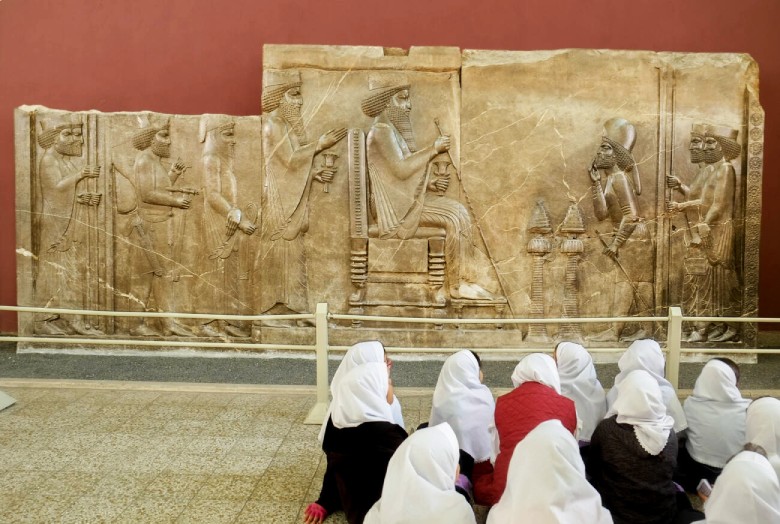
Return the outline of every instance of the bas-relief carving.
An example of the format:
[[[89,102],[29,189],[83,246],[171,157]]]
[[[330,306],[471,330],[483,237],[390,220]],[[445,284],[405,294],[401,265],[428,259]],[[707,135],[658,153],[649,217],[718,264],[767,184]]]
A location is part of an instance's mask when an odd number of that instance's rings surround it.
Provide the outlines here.
[[[24,181],[16,208],[33,210],[18,236],[33,256],[20,259],[20,302],[101,309],[252,313],[310,312],[316,302],[325,301],[337,312],[426,316],[529,317],[663,314],[669,305],[682,304],[687,314],[755,314],[757,265],[763,113],[755,99],[755,65],[743,56],[574,51],[524,53],[465,51],[462,57],[454,48],[413,48],[406,54],[369,47],[266,46],[262,118],[213,115],[190,117],[147,114],[71,114],[30,107],[17,112],[17,176]],[[313,332],[306,322],[269,321],[253,326],[245,322],[62,319],[46,315],[20,319],[20,326],[41,334],[106,333],[132,337],[245,338],[282,343],[309,340]],[[410,345],[462,344],[517,345],[522,330],[441,326],[381,331],[388,343]],[[589,325],[529,325],[524,344],[545,345],[564,337],[603,347],[662,332],[653,324]],[[690,343],[752,343],[756,328],[716,324],[685,327]],[[332,334],[335,344],[366,336],[344,324]],[[692,124],[710,157],[695,162]],[[79,131],[89,138],[82,152],[74,144]],[[41,253],[44,243],[73,247]],[[62,182],[53,191],[40,174]],[[40,146],[30,142],[46,130],[50,132]]]
[[[513,249],[500,238],[514,223],[522,223],[540,196],[553,217],[563,215],[569,202],[578,202],[586,228],[578,271],[579,315],[588,316],[664,314],[669,305],[682,305],[686,314],[756,314],[756,288],[747,283],[757,278],[755,256],[758,244],[755,210],[760,209],[760,183],[757,168],[753,180],[742,175],[748,168],[742,157],[719,160],[734,189],[721,191],[716,208],[734,208],[724,212],[730,227],[721,222],[718,253],[712,253],[697,284],[686,270],[685,214],[669,207],[669,199],[682,201],[669,174],[690,185],[693,174],[680,153],[688,149],[687,135],[696,121],[721,128],[721,136],[732,136],[744,150],[750,107],[756,107],[756,122],[764,122],[758,104],[749,105],[757,93],[756,65],[744,55],[690,55],[667,53],[570,51],[544,52],[464,52],[462,128],[464,180],[479,193],[475,198],[482,206],[497,263],[513,291],[508,297],[517,309],[531,311],[536,301],[534,272],[524,270]],[[630,322],[627,326],[585,325],[583,334],[590,345],[609,345],[647,335],[664,337],[661,327]],[[717,325],[703,327],[685,326],[690,342],[755,343],[755,328]],[[554,247],[545,266],[544,284],[563,289],[571,258],[556,256]],[[561,316],[572,301],[562,301],[545,291],[546,315]],[[496,189],[480,183],[486,173],[499,173]],[[561,326],[558,338],[572,336]]]

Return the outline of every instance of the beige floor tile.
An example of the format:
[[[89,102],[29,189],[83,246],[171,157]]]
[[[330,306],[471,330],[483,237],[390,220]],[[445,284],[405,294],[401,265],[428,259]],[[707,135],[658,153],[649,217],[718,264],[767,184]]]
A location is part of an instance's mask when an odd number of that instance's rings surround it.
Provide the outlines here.
[[[179,446],[167,448],[173,451],[177,451],[193,453],[202,453],[220,456],[226,454],[233,448],[236,443],[236,439],[227,437],[216,437],[205,435],[198,435],[191,438],[183,438],[179,439]]]
[[[231,451],[236,453],[247,454],[260,453],[275,454],[282,444],[284,439],[283,437],[276,437],[254,436],[252,437],[240,437],[235,439],[235,444]]]
[[[289,502],[285,503],[271,500],[250,500],[246,504],[236,520],[236,524],[255,524],[259,523],[268,524],[288,524],[299,523],[298,516],[300,509],[300,503],[296,502]]]
[[[152,449],[143,451],[132,457],[129,457],[119,465],[119,469],[124,472],[135,473],[157,473],[161,472],[167,468],[176,456],[168,454],[164,451],[156,449]]]
[[[156,397],[152,403],[153,405],[172,404],[181,406],[185,406],[193,401],[195,397],[195,394],[188,392],[162,392]]]
[[[263,475],[209,475],[202,484],[200,489],[196,495],[196,499],[224,500],[239,501],[246,501],[251,496]]]
[[[82,497],[77,500],[66,510],[61,515],[59,519],[59,524],[82,524],[91,523],[100,524],[113,522],[116,518],[120,516],[125,508],[132,502],[128,500],[118,502],[99,497]]]
[[[89,394],[89,390],[83,389],[52,388],[51,388],[47,390],[46,394],[38,398],[37,401],[50,402],[73,402],[86,396]]]
[[[262,406],[242,405],[237,405],[231,404],[224,407],[223,411],[216,416],[214,420],[216,422],[227,422],[237,420],[254,420],[262,411]]]
[[[46,389],[37,388],[15,387],[5,387],[6,392],[17,400],[17,404],[24,404],[35,400],[46,395],[47,391]]]
[[[149,498],[162,497],[177,497],[186,496],[191,498],[194,494],[198,492],[205,478],[201,475],[175,473],[164,471],[157,476],[143,491],[140,498],[151,497]]]
[[[168,464],[165,468],[165,473],[174,473],[204,475],[208,475],[217,469],[222,462],[224,455],[219,455],[202,452],[183,452],[170,459]]]
[[[214,524],[227,524],[232,523],[243,509],[245,504],[244,501],[200,499],[196,497],[196,499],[192,500],[179,517],[176,523],[187,524],[201,524],[205,523]]]
[[[153,403],[143,408],[143,414],[144,418],[160,419],[169,420],[174,420],[186,418],[186,414],[190,413],[189,406],[190,405],[182,406],[175,404],[163,404]]]
[[[192,406],[204,406],[225,407],[232,403],[232,402],[238,395],[234,393],[196,393],[189,405]]]
[[[284,475],[268,472],[259,480],[251,496],[250,500],[260,500],[282,502],[299,503],[304,500],[312,479],[310,474],[301,476],[292,473]]]
[[[91,492],[103,477],[102,475],[86,472],[73,471],[69,469],[66,471],[62,471],[48,474],[43,480],[36,485],[37,490],[43,493],[53,493],[58,492],[69,498],[75,498],[83,496]]]
[[[45,450],[34,450],[23,453],[17,454],[23,458],[18,462],[16,467],[21,470],[48,471],[54,472],[62,470],[65,466],[71,464],[72,456],[55,451]]]
[[[51,473],[39,471],[24,471],[16,470],[14,471],[8,471],[0,475],[0,494],[12,496],[23,496],[29,492],[48,478]],[[2,460],[6,460],[5,455]]]
[[[215,419],[210,421],[208,425],[203,428],[200,435],[208,436],[237,438],[243,436],[255,434],[257,430],[257,426],[255,421],[251,419],[247,419],[227,421],[220,422]]]
[[[160,473],[149,473],[135,474],[131,473],[119,474],[114,473],[100,479],[95,485],[92,490],[85,495],[86,498],[97,498],[118,506],[126,506],[141,494],[146,487],[150,485]]]
[[[118,390],[88,390],[88,394],[78,399],[78,403],[83,404],[87,403],[99,405],[112,404],[122,397],[125,392]]]
[[[231,452],[223,457],[212,473],[217,474],[249,475],[254,476],[263,475],[273,458],[272,454],[259,453],[251,454]]]
[[[201,406],[189,407],[183,411],[180,418],[187,418],[191,420],[198,420],[211,421],[227,408],[223,406]]]
[[[19,509],[22,505],[24,498],[24,494],[10,493],[4,491],[0,491],[0,522],[7,523],[15,522],[15,520],[19,515]]]
[[[148,404],[158,399],[161,395],[161,393],[156,391],[122,391],[112,398],[114,404],[141,406]]]
[[[21,504],[17,509],[19,522],[42,523],[57,522],[61,514],[70,508],[75,502],[77,498],[69,497],[60,497],[58,493],[35,493],[24,498]]]
[[[143,524],[171,523],[175,522],[187,506],[192,498],[192,495],[181,495],[176,497],[144,496],[137,499],[132,503],[123,509],[121,513],[114,522],[124,524]]]
[[[211,425],[212,421],[180,419],[167,421],[160,431],[161,434],[168,435],[184,435],[195,436],[200,434]]]

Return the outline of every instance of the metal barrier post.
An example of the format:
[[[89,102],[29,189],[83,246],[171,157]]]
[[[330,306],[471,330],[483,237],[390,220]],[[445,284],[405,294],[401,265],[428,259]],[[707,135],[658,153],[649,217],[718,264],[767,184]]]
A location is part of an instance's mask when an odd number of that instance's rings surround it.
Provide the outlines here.
[[[682,312],[680,307],[669,307],[669,313],[667,339],[667,346],[668,352],[666,362],[666,374],[668,379],[676,390],[679,386],[680,352],[681,348],[682,332]]]
[[[316,346],[316,388],[317,396],[316,403],[311,410],[304,421],[304,424],[320,425],[324,421],[329,401],[328,364],[328,303],[318,303],[316,307],[315,314]]]

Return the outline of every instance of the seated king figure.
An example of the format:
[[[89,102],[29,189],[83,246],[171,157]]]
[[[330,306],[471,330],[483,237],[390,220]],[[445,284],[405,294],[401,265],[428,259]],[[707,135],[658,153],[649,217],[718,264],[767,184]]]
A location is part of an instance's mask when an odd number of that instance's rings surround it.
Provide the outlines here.
[[[475,250],[471,237],[471,220],[467,210],[460,202],[442,195],[450,185],[447,178],[430,176],[429,164],[437,156],[448,151],[452,140],[448,135],[439,135],[431,145],[418,150],[412,129],[410,115],[412,108],[409,82],[404,74],[392,72],[375,73],[369,77],[369,96],[361,102],[362,112],[375,119],[365,140],[372,201],[381,238],[407,239],[414,237],[418,227],[437,227],[445,229],[445,252],[448,288],[451,299],[494,300],[494,295],[476,283],[473,260]]]

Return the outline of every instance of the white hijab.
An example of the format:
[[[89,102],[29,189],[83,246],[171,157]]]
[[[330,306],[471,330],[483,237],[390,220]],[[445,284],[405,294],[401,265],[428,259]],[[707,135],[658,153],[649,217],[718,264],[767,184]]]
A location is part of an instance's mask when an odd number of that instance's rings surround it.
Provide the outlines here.
[[[688,424],[686,447],[692,458],[698,462],[721,469],[731,457],[741,450],[745,441],[745,431],[746,411],[750,401],[742,397],[736,385],[737,380],[733,369],[723,361],[713,359],[706,364],[696,381],[692,395],[685,400],[684,410]]]
[[[780,485],[767,459],[758,453],[743,451],[727,463],[716,482],[711,495],[704,505],[705,519],[694,524],[780,524]]]
[[[356,427],[366,422],[376,422],[383,421],[395,424],[390,405],[387,401],[387,396],[389,381],[387,366],[383,363],[368,363],[359,366],[346,373],[339,382],[334,392],[332,418],[334,426],[339,429],[343,428]]]
[[[488,429],[494,418],[495,402],[490,390],[479,381],[479,365],[473,354],[466,349],[448,357],[443,365],[434,391],[429,423],[432,427],[442,423],[448,423],[456,435],[460,448],[471,455],[477,463],[489,459],[492,449],[492,438]]]
[[[453,431],[446,422],[435,426],[416,431],[398,447],[389,462],[381,497],[370,509],[364,520],[364,524],[428,524],[434,522],[442,522],[458,524],[475,524],[474,513],[464,497],[455,491],[455,477],[459,456],[458,442]]]
[[[511,378],[515,388],[526,382],[538,382],[553,388],[557,393],[561,394],[561,383],[556,364],[552,357],[546,354],[540,353],[534,353],[526,356],[518,363],[513,372]]]
[[[636,437],[643,449],[652,455],[658,455],[666,446],[674,421],[667,413],[657,381],[647,371],[641,370],[631,371],[616,387],[617,397],[612,407],[617,414],[616,422],[634,425],[634,432]]]
[[[380,341],[364,341],[356,344],[348,349],[340,363],[334,375],[330,385],[331,396],[334,396],[334,392],[342,378],[351,370],[358,366],[368,363],[380,363],[384,362],[384,347]],[[393,416],[396,424],[404,427],[401,408],[397,398],[394,395],[392,404]],[[319,443],[323,442],[328,420],[332,413],[333,406],[332,401],[329,406],[318,436]]]
[[[557,346],[556,357],[561,386],[561,394],[569,398],[575,402],[577,415],[582,424],[579,436],[580,440],[589,441],[596,426],[604,417],[606,413],[606,394],[598,379],[592,358],[585,348],[578,344],[570,342],[562,342]]]
[[[600,495],[585,478],[585,468],[575,439],[559,420],[549,420],[537,425],[515,448],[508,470],[506,488],[498,503],[491,509],[486,524],[512,524],[516,523],[551,524],[609,524],[613,522],[610,512],[603,507]]]
[[[773,397],[763,397],[752,402],[747,409],[746,428],[746,440],[751,443],[759,445],[766,451],[768,458],[778,477],[780,477],[780,400]]]
[[[617,386],[631,372],[639,369],[647,371],[656,379],[661,390],[663,402],[674,421],[674,429],[677,434],[687,428],[687,421],[676,391],[669,381],[664,378],[665,359],[658,343],[651,339],[641,339],[633,342],[618,361],[619,372],[615,379],[614,385]],[[616,414],[612,406],[617,394],[613,386],[607,396],[608,409],[606,417]]]

